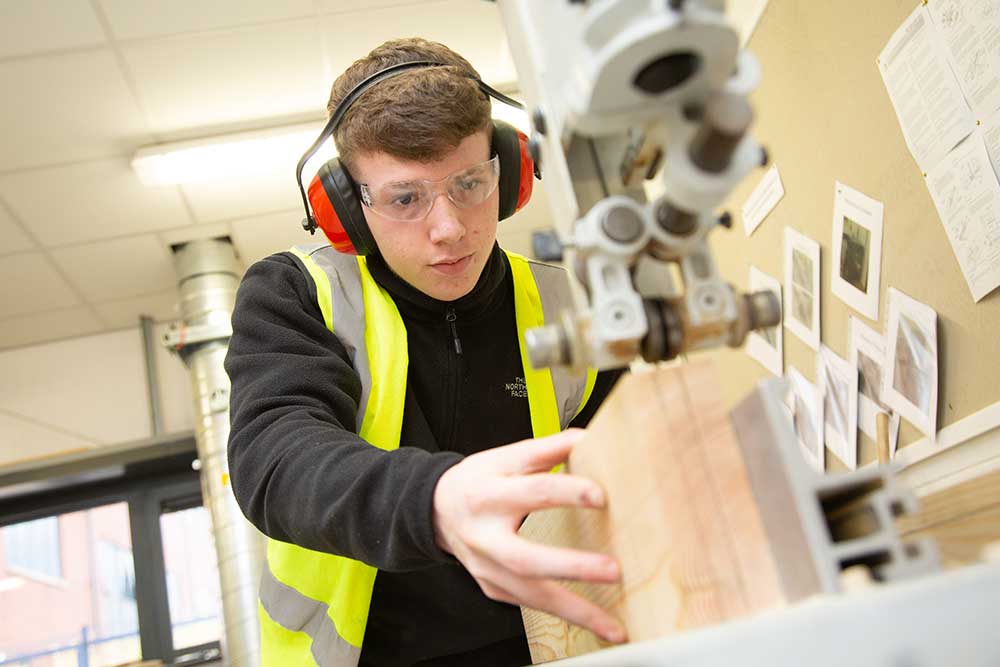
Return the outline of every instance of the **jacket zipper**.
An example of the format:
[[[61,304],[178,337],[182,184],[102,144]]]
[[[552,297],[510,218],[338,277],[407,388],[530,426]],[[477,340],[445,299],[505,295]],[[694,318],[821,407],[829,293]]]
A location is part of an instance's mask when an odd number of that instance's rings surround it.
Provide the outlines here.
[[[461,342],[458,336],[456,324],[457,317],[454,308],[449,307],[446,313],[445,319],[449,324],[454,343],[456,354],[461,355],[462,353],[462,349]]]

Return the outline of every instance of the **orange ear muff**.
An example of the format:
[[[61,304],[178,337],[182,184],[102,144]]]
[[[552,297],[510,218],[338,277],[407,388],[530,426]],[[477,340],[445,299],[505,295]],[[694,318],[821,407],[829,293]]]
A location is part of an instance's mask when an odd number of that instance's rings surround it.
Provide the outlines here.
[[[527,148],[527,137],[512,126],[504,122],[495,120],[491,145],[492,153],[499,157],[500,165],[499,198],[499,219],[504,220],[522,208],[529,200],[533,189],[534,163]]]
[[[324,232],[334,249],[343,253],[358,255],[368,255],[377,251],[377,246],[365,219],[361,204],[354,190],[353,181],[338,159],[334,158],[324,164],[310,183],[308,190],[308,198],[316,225]]]

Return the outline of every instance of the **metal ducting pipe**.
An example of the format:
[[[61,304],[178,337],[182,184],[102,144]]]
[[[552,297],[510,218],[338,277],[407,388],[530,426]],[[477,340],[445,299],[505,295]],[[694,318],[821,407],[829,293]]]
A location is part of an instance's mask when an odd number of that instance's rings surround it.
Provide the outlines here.
[[[265,539],[245,518],[238,506],[229,483],[227,455],[227,443],[230,429],[229,410],[230,383],[223,366],[231,333],[230,319],[241,272],[231,243],[228,239],[195,240],[176,248],[174,258],[180,294],[181,321],[165,335],[165,343],[177,352],[190,371],[195,409],[195,435],[201,470],[201,486],[205,506],[210,510],[220,575],[224,626],[223,649],[226,663],[234,667],[257,667],[260,663],[258,608],[258,587],[264,561]]]

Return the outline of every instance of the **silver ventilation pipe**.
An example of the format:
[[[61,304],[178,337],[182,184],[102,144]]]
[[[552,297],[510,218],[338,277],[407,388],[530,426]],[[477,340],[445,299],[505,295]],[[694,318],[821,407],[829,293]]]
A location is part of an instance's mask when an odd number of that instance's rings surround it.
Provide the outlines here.
[[[223,649],[226,662],[233,667],[258,667],[260,663],[258,608],[258,586],[264,562],[265,539],[246,519],[238,506],[230,486],[226,451],[230,427],[229,414],[230,383],[223,366],[231,333],[230,319],[241,272],[232,245],[228,239],[194,240],[175,249],[174,259],[180,293],[181,322],[173,326],[164,336],[165,343],[177,352],[190,371],[195,409],[195,435],[200,466],[203,499],[211,514],[221,586],[224,627]]]

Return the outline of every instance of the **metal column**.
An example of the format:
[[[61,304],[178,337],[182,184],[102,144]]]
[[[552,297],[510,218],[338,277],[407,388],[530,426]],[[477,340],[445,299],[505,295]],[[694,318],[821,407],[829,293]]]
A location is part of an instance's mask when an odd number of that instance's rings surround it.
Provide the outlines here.
[[[165,335],[165,342],[177,351],[190,371],[195,407],[195,436],[201,468],[201,485],[205,505],[211,512],[221,585],[224,626],[223,650],[228,664],[234,667],[258,667],[260,660],[257,590],[264,560],[265,539],[244,517],[230,488],[226,452],[229,433],[229,401],[230,383],[223,366],[231,332],[230,318],[241,273],[232,244],[226,239],[192,241],[175,250],[175,267],[178,278],[182,320]]]

